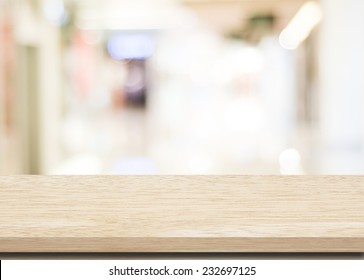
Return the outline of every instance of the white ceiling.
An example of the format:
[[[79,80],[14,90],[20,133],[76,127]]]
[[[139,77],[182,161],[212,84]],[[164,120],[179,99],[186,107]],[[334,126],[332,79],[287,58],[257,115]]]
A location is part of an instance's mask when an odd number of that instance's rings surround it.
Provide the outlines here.
[[[76,4],[81,15],[81,18],[96,17],[105,21],[119,20],[127,17],[127,21],[138,25],[139,19],[145,19],[147,26],[151,22],[158,25],[163,17],[166,21],[176,23],[178,26],[180,20],[188,22],[191,15],[207,26],[219,32],[227,32],[242,27],[251,16],[259,14],[272,13],[277,16],[278,21],[277,24],[278,28],[283,28],[306,0],[181,0],[110,0],[67,0],[64,2],[71,2]],[[137,14],[134,18],[131,17]]]
[[[303,0],[227,0],[185,0],[186,5],[194,9],[201,18],[211,26],[218,30],[223,32],[241,27],[250,17],[255,15],[273,13],[277,18],[277,28],[279,29],[284,28],[292,17],[293,17],[300,7],[307,1]]]

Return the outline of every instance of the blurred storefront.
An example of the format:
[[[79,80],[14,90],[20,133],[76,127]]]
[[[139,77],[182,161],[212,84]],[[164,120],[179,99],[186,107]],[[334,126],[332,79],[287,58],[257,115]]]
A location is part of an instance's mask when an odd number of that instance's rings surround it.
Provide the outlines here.
[[[362,77],[364,40],[359,31],[364,25],[361,15],[364,9],[360,1],[350,0],[351,4],[343,4],[338,0],[308,1],[294,0],[242,1],[155,0],[151,1],[15,0],[0,0],[0,97],[1,173],[61,174],[355,174],[363,172],[363,102],[364,87]]]

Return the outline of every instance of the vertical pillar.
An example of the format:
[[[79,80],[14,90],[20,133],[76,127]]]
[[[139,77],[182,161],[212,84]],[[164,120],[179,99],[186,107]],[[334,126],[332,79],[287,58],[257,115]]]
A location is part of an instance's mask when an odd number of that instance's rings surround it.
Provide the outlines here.
[[[40,172],[43,174],[49,174],[58,162],[60,158],[60,129],[62,102],[62,72],[61,49],[61,34],[60,27],[52,24],[43,17],[41,20],[41,29],[42,35],[39,43],[39,64],[38,68],[39,74],[39,113],[40,121],[39,126],[41,151],[40,158]]]
[[[59,132],[61,112],[61,86],[62,72],[61,61],[60,28],[46,20],[40,1],[18,0],[16,28],[16,33],[18,64],[15,82],[17,86],[17,95],[13,105],[16,113],[17,138],[18,148],[19,173],[48,174],[57,163],[59,155]]]

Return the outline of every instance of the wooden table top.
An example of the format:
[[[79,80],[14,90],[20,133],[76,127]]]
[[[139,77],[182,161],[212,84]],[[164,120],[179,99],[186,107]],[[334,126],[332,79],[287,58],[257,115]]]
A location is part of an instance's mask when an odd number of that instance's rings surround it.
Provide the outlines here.
[[[364,176],[29,176],[0,176],[0,252],[364,252]]]

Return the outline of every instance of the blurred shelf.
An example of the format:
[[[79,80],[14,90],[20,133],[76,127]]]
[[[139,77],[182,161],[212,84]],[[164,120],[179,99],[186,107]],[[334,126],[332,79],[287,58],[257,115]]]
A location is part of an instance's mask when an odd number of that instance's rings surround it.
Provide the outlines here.
[[[364,176],[95,176],[1,176],[0,181],[0,252],[364,252]]]

